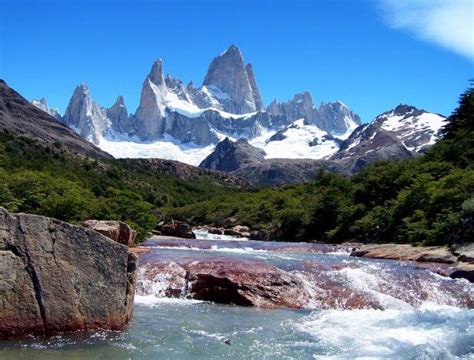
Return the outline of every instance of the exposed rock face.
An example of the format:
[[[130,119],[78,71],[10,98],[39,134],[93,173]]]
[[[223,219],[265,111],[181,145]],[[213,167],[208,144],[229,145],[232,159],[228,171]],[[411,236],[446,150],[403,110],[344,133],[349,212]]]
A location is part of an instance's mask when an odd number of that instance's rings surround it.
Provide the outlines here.
[[[31,103],[38,108],[42,110],[52,116],[56,119],[60,121],[62,117],[60,114],[58,109],[54,108],[49,108],[49,107],[45,98],[41,98],[40,100],[33,99]]]
[[[280,103],[275,100],[267,107],[267,112],[273,115],[283,115],[287,117],[289,122],[304,118],[310,124],[315,125],[320,129],[332,135],[344,135],[349,133],[362,123],[359,116],[352,111],[345,105],[339,101],[332,103],[321,103],[319,108],[314,105],[312,97],[308,91],[294,95],[293,99],[286,102]]]
[[[102,329],[123,330],[129,319],[132,311],[135,283],[136,256],[128,253],[127,247],[117,243],[92,230],[74,226],[51,218],[25,214],[12,215],[0,207],[0,338],[18,338],[30,334],[42,336],[72,331]]]
[[[306,91],[302,93],[295,94],[293,98],[289,101],[280,103],[275,100],[274,99],[267,108],[267,112],[271,114],[278,115],[283,115],[287,117],[289,121],[294,121],[299,119],[304,118],[310,121],[313,119],[314,105],[312,97],[309,92]]]
[[[82,226],[92,229],[104,235],[121,244],[131,247],[135,246],[135,240],[137,235],[136,231],[132,229],[126,223],[119,221],[90,220],[82,222]]]
[[[253,112],[264,109],[256,83],[252,65],[246,67],[241,52],[235,45],[231,45],[225,52],[214,58],[210,65],[204,80],[203,85],[218,101],[221,104],[224,111],[236,114],[243,114]]]
[[[265,108],[260,92],[257,85],[256,78],[254,72],[253,65],[249,62],[246,66],[246,70],[249,80],[250,85],[252,90],[253,98],[255,102],[256,110],[264,110]]]
[[[101,107],[91,99],[87,85],[82,83],[76,87],[64,114],[63,121],[65,124],[74,129],[84,138],[98,145],[101,135],[107,135],[111,125],[110,119],[107,117],[106,110]]]
[[[210,169],[230,172],[252,164],[257,164],[265,160],[263,151],[252,146],[245,139],[237,140],[236,142],[232,142],[228,137],[216,146],[214,152],[205,159],[203,161],[200,165],[200,167]]]
[[[311,121],[321,129],[333,135],[343,135],[352,132],[357,126],[361,125],[361,118],[340,101],[337,101],[332,103],[321,103],[320,108],[315,108],[312,120]]]
[[[107,117],[111,120],[111,124],[114,130],[120,133],[124,133],[125,134],[133,132],[133,125],[130,119],[125,103],[123,96],[118,96],[117,100],[112,107],[106,110]]]
[[[7,133],[40,141],[44,143],[58,145],[71,151],[97,158],[110,158],[111,156],[82,138],[67,126],[59,122],[53,117],[30,103],[14,90],[9,87],[3,80],[0,80],[0,133]]]
[[[155,139],[162,133],[163,119],[165,117],[166,99],[168,92],[163,76],[163,63],[161,59],[154,62],[149,74],[143,84],[139,106],[135,114],[135,128],[138,136],[145,140]]]

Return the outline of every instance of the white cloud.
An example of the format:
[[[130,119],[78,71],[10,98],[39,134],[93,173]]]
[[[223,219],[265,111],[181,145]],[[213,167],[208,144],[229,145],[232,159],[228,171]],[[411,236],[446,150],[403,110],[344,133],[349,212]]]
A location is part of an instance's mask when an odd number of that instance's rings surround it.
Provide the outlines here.
[[[457,53],[474,60],[474,2],[471,0],[382,0],[383,10],[388,23],[395,28],[408,30],[421,39],[430,41],[438,44]]]

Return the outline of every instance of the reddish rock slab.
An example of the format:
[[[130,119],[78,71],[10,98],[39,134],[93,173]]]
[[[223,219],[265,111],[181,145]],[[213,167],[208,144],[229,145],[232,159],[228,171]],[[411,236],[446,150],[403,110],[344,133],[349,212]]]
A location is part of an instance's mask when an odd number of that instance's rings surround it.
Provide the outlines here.
[[[135,246],[135,240],[137,235],[136,231],[132,229],[125,223],[120,221],[104,220],[87,220],[82,223],[82,226],[92,229],[104,235],[121,244],[131,247]]]
[[[148,262],[140,266],[138,293],[142,295],[154,294],[158,296],[175,297],[183,296],[189,298],[219,303],[270,308],[288,307],[293,308],[307,308],[310,298],[302,282],[298,277],[262,262],[221,258],[207,258],[209,259],[191,260],[178,262],[168,261],[160,261]]]
[[[403,261],[430,262],[452,264],[457,262],[457,257],[452,253],[448,247],[437,247],[433,246],[427,247],[415,247],[411,245],[399,244],[372,244],[368,245],[363,245],[358,249],[352,252],[351,256],[372,258],[387,259]]]
[[[295,276],[263,262],[228,259],[216,260],[201,262],[197,261],[184,264],[189,290],[189,295],[194,299],[210,301],[221,303],[268,308],[286,307],[293,308],[307,308],[310,298],[302,281]]]

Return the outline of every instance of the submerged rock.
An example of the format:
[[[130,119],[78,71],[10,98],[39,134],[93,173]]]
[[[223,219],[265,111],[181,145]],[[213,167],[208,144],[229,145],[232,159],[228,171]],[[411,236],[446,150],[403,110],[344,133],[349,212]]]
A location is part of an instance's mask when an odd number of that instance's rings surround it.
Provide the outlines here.
[[[91,220],[87,220],[82,223],[83,227],[90,228],[104,235],[121,244],[131,247],[135,246],[135,240],[137,235],[136,231],[132,229],[126,223],[119,221]]]
[[[76,226],[51,218],[26,214],[11,214],[0,207],[0,339],[17,338],[29,335],[44,336],[73,331],[102,329],[123,331],[132,314],[136,277],[136,255],[128,253],[128,248],[92,230]]]

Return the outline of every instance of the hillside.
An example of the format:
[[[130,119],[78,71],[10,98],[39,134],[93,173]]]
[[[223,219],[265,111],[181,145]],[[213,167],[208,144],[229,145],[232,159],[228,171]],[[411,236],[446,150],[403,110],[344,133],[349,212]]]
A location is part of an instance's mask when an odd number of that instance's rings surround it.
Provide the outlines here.
[[[39,109],[24,98],[9,86],[4,80],[0,80],[0,133],[21,136],[41,141],[57,147],[62,147],[70,151],[79,153],[97,158],[113,158],[108,154],[101,150],[93,144],[83,139],[71,129],[46,112]]]

